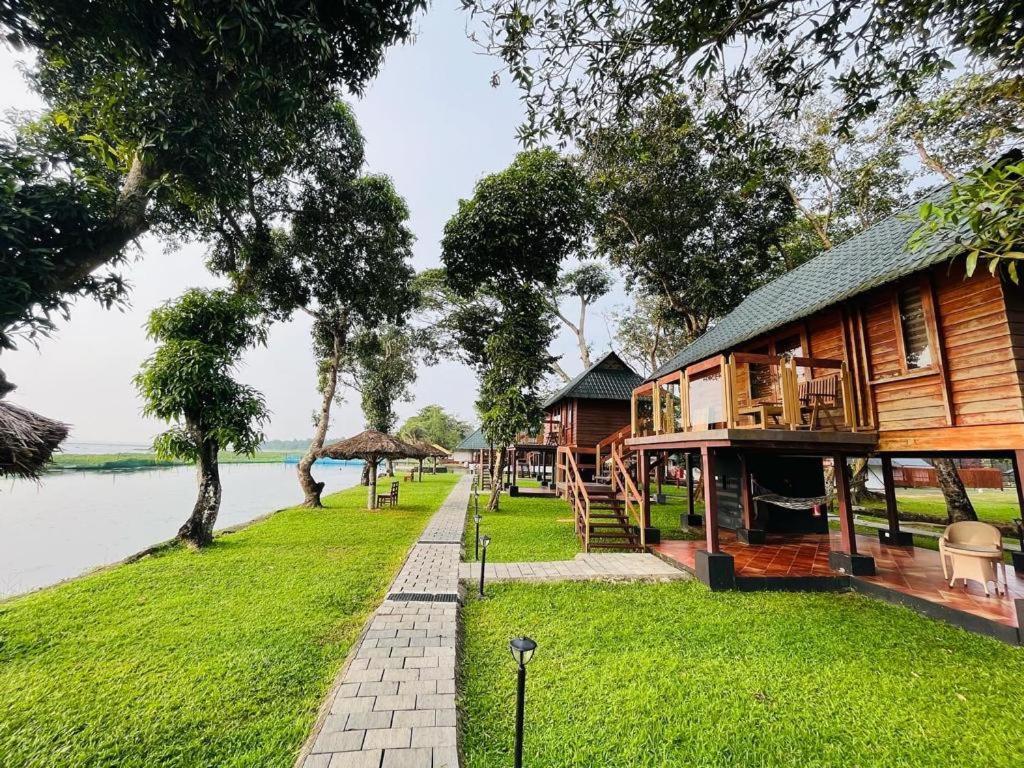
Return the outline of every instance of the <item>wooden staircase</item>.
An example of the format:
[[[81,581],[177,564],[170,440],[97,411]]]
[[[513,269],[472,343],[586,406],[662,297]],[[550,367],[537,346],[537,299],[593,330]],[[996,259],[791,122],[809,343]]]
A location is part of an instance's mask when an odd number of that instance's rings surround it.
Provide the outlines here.
[[[576,533],[580,538],[585,552],[596,550],[611,550],[641,552],[645,550],[643,533],[629,520],[630,502],[626,495],[609,485],[583,482],[573,451],[567,448],[559,448],[556,459],[560,475],[564,480],[564,496],[573,509]]]

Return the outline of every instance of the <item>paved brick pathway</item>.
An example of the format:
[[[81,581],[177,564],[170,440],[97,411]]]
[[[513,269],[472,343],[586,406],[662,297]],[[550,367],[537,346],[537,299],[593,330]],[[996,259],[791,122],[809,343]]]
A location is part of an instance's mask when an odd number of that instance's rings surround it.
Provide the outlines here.
[[[487,563],[484,581],[529,581],[542,582],[570,580],[669,580],[690,578],[687,573],[670,565],[653,555],[637,553],[591,553],[577,555],[573,560],[563,561],[507,563]],[[464,580],[479,580],[481,566],[478,562],[460,564],[460,578]]]
[[[298,765],[302,768],[458,768],[455,691],[457,600],[461,540],[472,481],[466,476],[460,479],[440,509],[434,514],[389,591],[388,596],[372,618],[367,631],[340,675]]]

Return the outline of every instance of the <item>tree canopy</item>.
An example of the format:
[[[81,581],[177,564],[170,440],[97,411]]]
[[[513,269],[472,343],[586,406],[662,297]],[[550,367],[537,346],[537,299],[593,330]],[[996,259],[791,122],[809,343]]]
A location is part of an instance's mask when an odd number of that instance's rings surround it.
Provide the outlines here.
[[[643,293],[661,296],[680,326],[691,334],[700,334],[711,320],[730,310],[754,288],[785,267],[780,246],[785,228],[794,218],[794,206],[785,191],[784,151],[754,141],[737,125],[732,146],[722,146],[685,98],[672,95],[643,111],[639,118],[625,126],[610,126],[590,133],[583,144],[583,161],[598,195],[599,214],[595,240],[596,250],[624,270],[628,287]]]
[[[449,413],[439,405],[427,405],[420,409],[417,414],[407,419],[399,429],[399,436],[425,441],[442,446],[451,450],[471,431],[470,425]]]
[[[5,212],[0,271],[0,320],[6,334],[0,341],[10,346],[10,329],[25,333],[52,329],[53,313],[67,314],[67,296],[94,295],[107,304],[124,294],[124,283],[104,275],[89,277],[97,268],[120,262],[133,239],[155,226],[176,236],[207,208],[228,209],[245,200],[255,173],[260,177],[278,177],[299,153],[316,151],[316,116],[336,100],[339,87],[358,93],[379,68],[385,47],[409,37],[413,15],[426,5],[419,0],[390,0],[369,4],[259,1],[243,3],[188,0],[163,4],[140,0],[117,3],[70,3],[51,0],[26,0],[0,5],[0,23],[10,43],[34,48],[37,56],[31,82],[48,106],[37,127],[49,140],[6,144],[0,151],[2,181],[21,175],[28,183]],[[33,269],[26,272],[14,268],[30,257]]]

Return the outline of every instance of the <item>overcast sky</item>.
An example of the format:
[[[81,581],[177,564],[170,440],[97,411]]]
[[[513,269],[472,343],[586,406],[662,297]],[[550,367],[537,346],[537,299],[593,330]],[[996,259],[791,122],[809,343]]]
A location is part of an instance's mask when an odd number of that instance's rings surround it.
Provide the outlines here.
[[[496,60],[479,54],[465,36],[465,17],[454,0],[442,0],[419,20],[416,42],[389,50],[383,71],[354,109],[367,140],[369,171],[388,173],[410,205],[412,228],[417,238],[414,263],[417,269],[440,264],[439,242],[444,224],[481,176],[506,167],[519,149],[514,134],[522,113],[517,92],[510,84],[493,89],[488,82]],[[124,270],[132,285],[131,306],[126,312],[106,311],[87,301],[78,302],[70,322],[62,325],[55,338],[41,341],[37,350],[24,341],[18,351],[0,356],[0,366],[19,388],[10,400],[72,424],[71,441],[149,442],[163,425],[144,418],[131,379],[153,347],[141,330],[147,314],[157,305],[191,287],[218,284],[204,269],[202,246],[168,252],[155,237],[142,240],[142,258]],[[238,377],[263,391],[273,415],[266,436],[283,439],[309,436],[318,401],[308,321],[304,318],[274,327],[267,347],[249,352]],[[436,403],[475,423],[476,380],[470,370],[448,361],[419,371],[414,402],[398,404],[402,419],[427,404]],[[4,109],[39,109],[40,103],[25,87],[15,54],[0,45],[0,103]],[[596,353],[610,347],[605,316],[614,304],[624,301],[620,290],[597,306],[588,328]],[[357,396],[335,411],[330,435],[347,435],[364,428]],[[570,374],[581,370],[572,340],[562,335],[555,347]]]

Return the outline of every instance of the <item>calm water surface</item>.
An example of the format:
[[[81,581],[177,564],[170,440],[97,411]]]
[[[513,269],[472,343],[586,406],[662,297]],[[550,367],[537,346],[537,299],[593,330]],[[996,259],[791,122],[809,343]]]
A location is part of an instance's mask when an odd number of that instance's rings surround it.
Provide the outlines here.
[[[80,575],[93,568],[115,562],[173,536],[190,513],[196,496],[195,469],[188,467],[111,472],[90,471],[47,474],[41,482],[0,480],[0,598],[21,593]],[[232,526],[302,501],[294,464],[222,464],[223,497],[217,528]],[[315,467],[315,476],[326,483],[327,494],[359,483],[360,465],[335,464]]]

